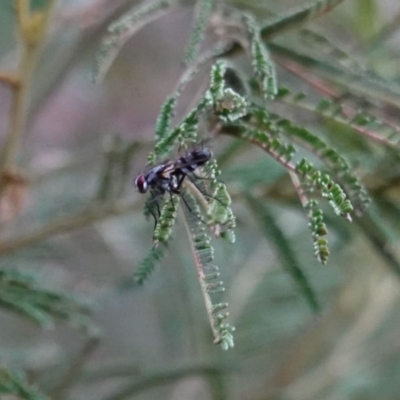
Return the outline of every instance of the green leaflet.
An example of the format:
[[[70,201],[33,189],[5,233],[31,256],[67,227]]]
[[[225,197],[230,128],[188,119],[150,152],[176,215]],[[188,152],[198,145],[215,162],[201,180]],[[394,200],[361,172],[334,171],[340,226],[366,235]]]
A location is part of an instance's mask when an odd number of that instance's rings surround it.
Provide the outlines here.
[[[249,15],[245,15],[244,20],[249,34],[251,55],[252,59],[252,64],[255,76],[259,81],[262,94],[265,99],[274,99],[278,91],[278,88],[275,69],[274,65],[271,59],[266,45],[262,41],[260,35],[260,30],[254,18]]]
[[[31,400],[49,400],[48,397],[41,393],[36,389],[30,387],[25,378],[21,372],[11,371],[0,365],[0,397],[7,396],[14,398],[14,396],[18,396],[18,399]]]
[[[170,237],[176,218],[180,197],[177,195],[172,195],[170,199],[167,200],[161,210],[160,214],[153,236],[153,241],[155,247],[161,242],[166,243]]]
[[[296,168],[297,172],[309,183],[313,185],[316,189],[320,191],[322,196],[327,199],[336,214],[344,217],[351,222],[352,219],[350,214],[353,212],[353,206],[342,189],[341,186],[333,181],[327,173],[323,174],[312,165],[312,163],[303,158],[297,163]]]
[[[195,58],[198,52],[199,45],[202,40],[210,18],[213,8],[214,8],[215,0],[198,0],[195,9],[195,13],[194,26],[192,30],[192,34],[185,55],[185,64],[191,63]]]
[[[161,260],[164,255],[165,247],[161,246],[157,246],[152,248],[140,263],[132,278],[125,281],[120,284],[121,288],[124,289],[143,285],[144,283],[150,276],[153,273],[157,263]]]
[[[0,306],[12,312],[17,313],[46,328],[51,328],[54,323],[54,318],[63,319],[74,325],[80,326],[89,330],[94,330],[94,327],[88,318],[89,310],[85,304],[67,295],[42,289],[29,277],[17,271],[12,271],[0,270]]]
[[[177,100],[176,96],[170,96],[165,102],[162,107],[156,123],[155,134],[156,141],[163,139],[167,134],[170,128],[171,120],[174,115]]]
[[[319,262],[323,264],[327,263],[329,255],[328,241],[325,237],[327,233],[327,229],[325,224],[323,220],[323,214],[322,210],[318,208],[318,203],[316,200],[312,200],[308,203],[307,207],[309,210],[309,229],[311,230],[314,244],[314,253]]]
[[[219,270],[217,266],[213,264],[214,256],[214,251],[211,242],[211,238],[207,233],[204,225],[199,222],[201,216],[200,209],[193,196],[186,192],[183,194],[188,205],[189,206],[184,208],[184,213],[188,231],[191,240],[193,256],[195,263],[198,277],[211,327],[214,335],[214,343],[220,345],[223,350],[227,350],[234,346],[233,336],[234,328],[225,322],[229,314],[225,311],[227,307],[227,303],[215,303],[213,299],[217,295],[225,291],[222,281],[219,280]]]

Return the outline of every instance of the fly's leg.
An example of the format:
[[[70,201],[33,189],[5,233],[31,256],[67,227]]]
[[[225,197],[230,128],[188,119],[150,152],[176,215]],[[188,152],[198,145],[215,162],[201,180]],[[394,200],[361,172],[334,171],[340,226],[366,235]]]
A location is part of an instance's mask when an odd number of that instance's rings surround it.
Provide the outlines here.
[[[150,212],[154,219],[154,229],[156,228],[158,220],[158,218],[153,211],[149,204],[150,202],[151,204],[152,200],[151,198],[150,200],[146,201],[145,205],[148,211]]]
[[[161,193],[156,196],[154,193],[154,191],[150,191],[151,197],[152,195],[151,199],[147,200],[145,204],[146,207],[153,217],[155,222],[154,225],[154,229],[155,229],[157,225],[158,219],[159,218],[161,213],[160,210],[158,202],[158,199],[163,196],[164,193]],[[153,203],[155,202],[157,213],[159,215],[156,215],[151,204]]]
[[[156,202],[156,205],[158,216],[159,217],[161,213],[160,210],[159,205],[157,201],[157,199],[163,195],[163,193],[162,193],[157,196],[156,197],[153,191],[150,191],[152,198],[150,201],[151,202]]]
[[[187,208],[191,214],[195,216],[199,221],[205,225],[207,225],[205,221],[198,215],[194,212],[188,204],[185,198],[182,194],[180,190],[174,188],[173,193],[179,195],[182,200]],[[171,200],[172,202],[172,197]],[[184,176],[183,177],[184,179]],[[183,182],[183,179],[182,180]]]
[[[203,191],[201,189],[192,178],[189,173],[187,175],[188,178],[191,182],[203,196],[214,200],[218,202],[223,206],[226,207],[227,205],[225,204],[219,199],[206,193]],[[194,174],[192,173],[193,176],[198,179],[211,180],[210,178],[206,178],[198,177]]]

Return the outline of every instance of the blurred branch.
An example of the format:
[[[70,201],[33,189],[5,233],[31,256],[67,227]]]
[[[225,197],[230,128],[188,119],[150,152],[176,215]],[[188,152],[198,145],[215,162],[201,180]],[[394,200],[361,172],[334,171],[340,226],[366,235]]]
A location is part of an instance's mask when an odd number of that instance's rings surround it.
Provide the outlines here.
[[[89,206],[89,208],[75,215],[61,218],[53,220],[43,227],[35,229],[33,232],[19,235],[17,238],[4,241],[0,243],[0,255],[9,254],[21,249],[35,244],[56,235],[70,232],[79,229],[81,229],[94,223],[101,221],[110,217],[122,215],[134,210],[138,207],[136,202],[121,202]]]
[[[382,29],[370,39],[369,38],[368,47],[371,49],[377,48],[379,46],[386,40],[388,39],[399,30],[400,26],[400,12],[398,12],[388,24],[384,25]]]
[[[357,124],[353,122],[353,118],[357,115],[357,111],[351,107],[346,105],[341,101],[343,96],[327,82],[322,80],[322,79],[310,74],[303,68],[299,65],[287,60],[281,60],[277,59],[278,63],[285,69],[305,82],[320,93],[334,99],[335,101],[340,102],[341,108],[344,118],[339,115],[325,114],[312,106],[303,102],[289,101],[286,97],[283,102],[296,107],[302,108],[313,113],[319,113],[323,117],[353,129],[355,133],[362,135],[371,140],[391,147],[398,148],[399,144],[383,136],[379,132]],[[383,123],[398,131],[400,129],[389,121],[382,120]]]
[[[62,400],[66,398],[68,391],[79,378],[83,367],[88,358],[90,357],[97,348],[99,344],[99,338],[93,337],[87,340],[82,348],[74,359],[73,359],[64,375],[59,383],[51,390],[49,394],[52,400]]]
[[[0,82],[8,86],[13,90],[16,90],[19,85],[19,81],[18,77],[11,73],[3,71],[0,71]]]
[[[227,365],[215,364],[202,364],[198,365],[177,367],[169,366],[166,370],[150,373],[148,373],[146,377],[127,386],[123,389],[105,399],[106,400],[123,400],[131,398],[139,393],[151,388],[167,384],[191,376],[208,376],[219,375],[222,373],[227,373],[235,371],[236,368],[231,364]]]
[[[40,11],[30,11],[30,4],[29,0],[15,0],[15,11],[17,23],[17,27],[21,43],[21,57],[18,69],[17,77],[13,78],[10,74],[8,81],[13,91],[9,116],[9,125],[5,140],[0,153],[0,196],[3,195],[5,190],[8,185],[8,180],[4,178],[4,175],[15,170],[15,160],[25,127],[26,117],[26,103],[32,74],[35,67],[38,54],[44,41],[55,0],[49,0],[48,4]]]
[[[111,2],[108,0],[100,0],[84,6],[75,6],[58,18],[48,44],[44,53],[44,57],[48,56],[51,61],[45,60],[50,67],[38,72],[39,78],[44,78],[41,86],[36,88],[35,92],[32,97],[32,101],[28,111],[28,122],[43,106],[43,105],[55,90],[63,83],[65,78],[77,63],[82,62],[101,39],[107,29],[108,25],[131,7],[133,1],[127,0],[123,0]],[[60,44],[66,37],[72,37],[68,43],[68,47]]]

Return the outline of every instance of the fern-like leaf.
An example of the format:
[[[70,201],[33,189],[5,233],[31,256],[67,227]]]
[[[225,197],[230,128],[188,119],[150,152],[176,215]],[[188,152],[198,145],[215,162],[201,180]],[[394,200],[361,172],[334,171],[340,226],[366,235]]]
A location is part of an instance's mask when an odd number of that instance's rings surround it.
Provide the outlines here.
[[[260,30],[254,18],[248,14],[247,14],[244,19],[249,35],[253,69],[255,77],[258,79],[263,96],[267,99],[272,99],[277,95],[278,89],[275,68],[270,56],[267,47],[262,41],[260,35]]]
[[[176,101],[177,101],[176,96],[170,96],[163,105],[162,107],[156,123],[155,136],[157,142],[166,136],[170,128],[171,120],[175,113]]]
[[[234,346],[233,337],[234,328],[225,322],[228,315],[226,311],[227,303],[213,303],[213,296],[225,291],[223,284],[219,279],[218,267],[212,264],[214,257],[214,251],[211,245],[211,238],[207,233],[203,224],[198,221],[201,216],[200,209],[192,195],[186,192],[184,194],[186,203],[189,207],[184,207],[185,220],[191,241],[192,249],[198,277],[204,300],[208,316],[214,337],[214,343],[221,345],[222,350],[227,350]]]
[[[177,213],[180,197],[177,195],[172,195],[170,200],[166,201],[162,209],[161,208],[160,216],[157,223],[153,236],[153,241],[155,247],[161,242],[166,243],[170,237],[176,219]]]
[[[191,63],[196,57],[200,43],[202,40],[211,14],[214,7],[215,0],[198,0],[196,4],[195,10],[194,25],[191,36],[185,56],[185,64]]]
[[[361,109],[356,111],[349,107],[344,106],[329,98],[325,98],[321,100],[316,104],[311,103],[306,101],[304,96],[299,96],[299,94],[292,94],[288,88],[280,88],[278,98],[284,103],[313,113],[322,117],[327,120],[339,125],[346,129],[350,128],[356,134],[360,135],[385,146],[399,148],[400,146],[400,128],[395,125],[388,123]]]
[[[318,261],[323,264],[327,263],[329,255],[328,241],[325,237],[328,231],[325,224],[323,220],[323,214],[322,210],[318,208],[318,202],[315,200],[311,200],[307,205],[309,212],[309,227],[312,233],[313,240],[314,244],[314,253]]]
[[[352,221],[351,215],[353,208],[351,201],[347,197],[340,185],[336,183],[330,178],[329,174],[324,174],[315,168],[311,162],[303,158],[303,159],[298,162],[296,166],[297,172],[309,183],[313,185],[316,189],[320,191],[322,196],[327,199],[334,211],[337,215],[345,217],[348,221]]]
[[[0,270],[0,306],[8,310],[19,314],[27,318],[43,327],[52,328],[55,318],[63,319],[75,325],[78,325],[90,330],[94,328],[91,324],[88,318],[89,311],[87,306],[69,296],[40,288],[38,286],[32,278],[17,271],[12,271]]]
[[[158,160],[166,157],[177,143],[183,143],[186,141],[194,142],[196,140],[198,127],[200,120],[200,116],[205,110],[208,104],[208,99],[203,98],[199,103],[183,120],[177,127],[173,129],[166,135],[157,142],[155,146],[155,154]]]
[[[330,169],[338,178],[357,209],[361,213],[366,209],[370,201],[369,197],[366,190],[357,176],[353,173],[351,168],[346,159],[342,156],[334,149],[326,144],[322,139],[311,132],[303,126],[297,125],[286,119],[276,116],[275,126],[283,131],[298,143],[318,156]]]
[[[30,386],[27,382],[24,376],[21,372],[12,371],[8,369],[3,366],[0,366],[0,398],[8,399],[15,398],[27,400],[49,400],[48,397],[41,393],[36,389]]]
[[[165,248],[163,246],[159,246],[155,248],[152,248],[140,263],[138,268],[134,273],[132,278],[124,280],[120,285],[122,289],[125,289],[143,285],[144,283],[150,276],[153,273],[157,263],[161,260],[164,255]]]

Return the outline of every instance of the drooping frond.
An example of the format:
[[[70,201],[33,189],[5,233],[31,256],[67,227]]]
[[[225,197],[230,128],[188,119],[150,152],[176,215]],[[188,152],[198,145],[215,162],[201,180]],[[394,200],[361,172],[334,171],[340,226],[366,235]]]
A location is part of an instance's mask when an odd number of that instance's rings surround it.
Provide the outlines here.
[[[192,195],[186,192],[183,194],[189,207],[184,207],[184,213],[187,229],[190,237],[193,256],[197,270],[197,274],[202,292],[208,316],[214,337],[214,343],[221,345],[222,350],[227,350],[234,346],[233,337],[234,327],[224,322],[229,315],[226,311],[228,303],[215,303],[213,298],[217,295],[225,291],[223,284],[219,279],[220,276],[218,267],[212,263],[214,259],[214,251],[211,242],[211,237],[208,235],[204,226],[199,220],[201,217],[200,209]]]
[[[240,138],[250,142],[262,148],[277,161],[286,167],[290,167],[290,162],[297,151],[295,146],[291,143],[286,142],[283,138],[279,137],[268,131],[252,127],[252,126],[245,123],[240,123],[237,130],[234,135]]]
[[[327,234],[327,229],[323,219],[323,214],[322,210],[318,206],[318,202],[315,200],[311,200],[307,205],[309,212],[309,229],[311,230],[313,239],[314,253],[318,261],[323,264],[327,263],[330,252],[329,253],[328,242],[325,237]]]
[[[67,295],[40,288],[34,280],[34,279],[18,271],[0,270],[0,307],[23,316],[43,327],[50,328],[54,325],[54,319],[63,319],[76,326],[81,326],[89,329],[93,328],[88,317],[89,311],[88,307],[81,302]]]
[[[124,289],[143,285],[144,283],[150,276],[153,273],[157,263],[161,260],[164,255],[165,248],[162,246],[157,246],[152,248],[140,263],[138,268],[134,273],[132,278],[124,280],[120,285],[122,289]]]
[[[351,214],[353,207],[351,202],[339,184],[333,181],[328,173],[323,173],[313,166],[311,162],[304,158],[295,164],[291,163],[293,156],[296,152],[296,149],[292,143],[285,143],[285,140],[278,136],[274,130],[270,131],[254,128],[245,123],[237,124],[231,132],[228,128],[224,133],[232,134],[237,137],[250,142],[262,148],[277,161],[290,171],[298,173],[305,182],[310,186],[310,190],[318,191],[324,198],[326,198],[336,214],[343,216],[351,222]],[[272,121],[268,120],[264,124]]]
[[[6,399],[10,399],[37,400],[49,400],[49,398],[28,384],[22,372],[12,371],[0,365],[0,397]]]
[[[303,126],[297,125],[287,119],[274,115],[274,126],[278,129],[282,131],[297,143],[319,157],[339,179],[350,198],[361,214],[366,209],[370,201],[369,197],[366,190],[357,176],[353,173],[351,168],[346,159],[337,152],[334,148],[330,147],[320,138]]]
[[[353,207],[351,202],[347,197],[340,185],[334,182],[327,173],[323,173],[314,167],[312,163],[304,158],[296,164],[296,170],[306,182],[311,184],[321,193],[322,197],[326,198],[336,214],[345,217],[348,221],[352,220],[351,214],[353,211]]]

